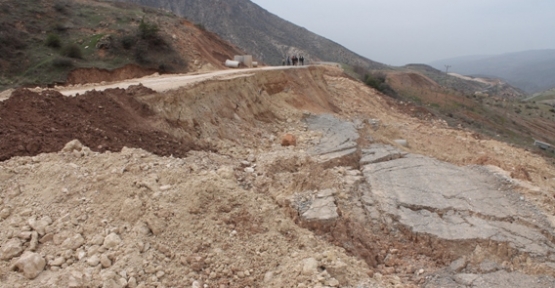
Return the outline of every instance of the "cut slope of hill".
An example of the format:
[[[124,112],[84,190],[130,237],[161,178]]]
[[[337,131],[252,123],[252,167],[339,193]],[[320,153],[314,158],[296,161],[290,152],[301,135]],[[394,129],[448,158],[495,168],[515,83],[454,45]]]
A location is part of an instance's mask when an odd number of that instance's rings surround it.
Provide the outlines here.
[[[172,14],[131,4],[103,2],[86,0],[71,1],[23,0],[21,1],[0,1],[0,90],[18,86],[32,86],[68,81],[72,83],[111,81],[142,76],[156,72],[183,72],[212,67],[223,68],[223,61],[239,52],[237,48],[222,40],[215,34],[199,29],[189,22]],[[82,68],[98,68],[94,71],[80,70]]]
[[[510,84],[519,88],[529,93],[534,93],[546,90],[555,87],[555,50],[550,49],[548,50],[534,50],[491,56],[461,57],[441,60],[430,63],[431,66],[443,70],[445,65],[451,65],[450,71],[466,75],[486,76],[504,79]]]
[[[254,55],[259,59],[269,64],[280,65],[286,54],[302,54],[309,60],[331,61],[375,69],[383,68],[385,65],[360,56],[336,43],[280,18],[248,0],[229,0],[225,1],[211,0],[172,0],[168,1],[152,0],[117,0],[124,2],[131,2],[152,7],[161,8],[175,13],[199,24],[214,32],[244,50]]]

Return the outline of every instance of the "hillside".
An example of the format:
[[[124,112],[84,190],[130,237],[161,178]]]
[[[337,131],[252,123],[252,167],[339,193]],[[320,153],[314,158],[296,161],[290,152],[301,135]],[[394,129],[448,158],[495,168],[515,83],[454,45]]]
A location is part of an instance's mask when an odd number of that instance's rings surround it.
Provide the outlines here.
[[[525,102],[525,93],[498,79],[466,77],[455,73],[445,73],[430,66],[422,64],[411,64],[392,70],[373,71],[374,75],[379,75],[393,97],[409,103],[406,111],[417,117],[426,118],[432,115],[444,119],[450,126],[471,129],[477,133],[523,147],[531,148],[534,139],[542,140],[551,143],[555,142],[555,110],[549,105],[540,101],[532,102]]]
[[[55,83],[76,83],[110,81],[138,77],[155,73],[184,72],[205,69],[223,68],[224,61],[240,51],[214,34],[199,29],[191,23],[172,14],[131,4],[81,0],[73,1],[22,0],[22,1],[1,1],[0,6],[0,91],[10,87],[43,85]]]
[[[553,230],[555,169],[553,159],[518,148],[461,127],[450,127],[439,117],[415,113],[422,110],[403,101],[392,100],[348,76],[336,67],[313,66],[309,67],[268,67],[250,70],[227,70],[233,74],[179,75],[190,80],[171,90],[158,92],[148,89],[151,84],[180,84],[175,75],[150,76],[143,87],[135,85],[126,89],[101,89],[105,84],[96,84],[74,97],[63,96],[56,88],[37,92],[20,88],[0,105],[0,287],[270,287],[460,287],[462,282],[466,287],[549,287],[555,280]],[[412,71],[414,82],[438,88],[434,82]]]
[[[372,61],[354,53],[336,43],[280,18],[248,0],[230,0],[226,1],[210,0],[172,0],[168,1],[150,0],[117,0],[124,2],[130,2],[171,11],[205,27],[209,30],[214,32],[264,62],[273,65],[280,65],[286,55],[301,54],[309,61],[328,61],[360,66],[373,69],[382,68],[386,65]]]
[[[441,70],[445,69],[444,65],[451,65],[450,71],[465,75],[485,76],[495,78],[502,78],[510,84],[521,89],[530,94],[540,92],[555,87],[555,50],[534,50],[490,56],[483,56],[461,57],[441,60],[430,63],[431,66]]]
[[[440,85],[446,88],[468,95],[472,95],[478,92],[496,96],[508,99],[519,99],[524,97],[525,93],[498,79],[489,79],[466,77],[461,77],[461,75],[451,74],[447,74],[439,70],[424,64],[410,64],[403,67],[406,70],[419,72],[432,79]]]

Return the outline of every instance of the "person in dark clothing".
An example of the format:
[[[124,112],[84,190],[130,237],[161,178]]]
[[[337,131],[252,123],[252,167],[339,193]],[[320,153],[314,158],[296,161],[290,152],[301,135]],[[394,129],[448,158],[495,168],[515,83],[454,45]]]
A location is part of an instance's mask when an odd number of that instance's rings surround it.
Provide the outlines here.
[[[287,57],[287,66],[290,66],[291,64],[291,59],[288,55]]]
[[[304,66],[304,56],[301,55],[300,58],[300,62],[301,66]]]

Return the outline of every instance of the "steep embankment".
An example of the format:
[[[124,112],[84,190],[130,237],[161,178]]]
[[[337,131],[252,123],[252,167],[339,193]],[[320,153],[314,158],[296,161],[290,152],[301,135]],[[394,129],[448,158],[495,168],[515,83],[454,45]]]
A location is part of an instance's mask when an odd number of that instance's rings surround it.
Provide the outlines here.
[[[0,163],[0,265],[1,287],[111,285],[118,288],[126,285],[210,287],[342,287],[346,286],[377,287],[453,287],[457,285],[501,287],[506,283],[540,288],[555,282],[553,228],[555,169],[545,158],[463,129],[449,128],[445,122],[430,115],[419,119],[406,114],[416,107],[391,100],[333,68],[309,67],[233,75],[215,80],[207,79],[164,93],[140,93],[131,98],[147,106],[134,111],[123,105],[120,115],[151,116],[148,128],[178,139],[190,138],[195,143],[205,143],[205,151],[190,151],[181,158],[153,156],[157,142],[136,149],[110,147],[111,152],[97,153],[74,142],[57,153],[12,158]],[[118,91],[105,91],[109,99],[128,99]],[[90,99],[78,97],[85,107]],[[0,125],[7,122],[0,111]],[[113,124],[98,129],[116,129]],[[44,119],[44,123],[55,124],[53,119]],[[83,111],[85,122],[91,116]]]

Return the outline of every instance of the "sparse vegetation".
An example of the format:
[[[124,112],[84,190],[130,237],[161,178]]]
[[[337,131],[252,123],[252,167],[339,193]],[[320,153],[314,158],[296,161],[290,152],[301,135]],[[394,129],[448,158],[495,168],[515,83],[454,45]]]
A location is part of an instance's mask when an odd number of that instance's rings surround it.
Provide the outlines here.
[[[58,57],[52,60],[52,66],[56,68],[69,68],[73,67],[73,63],[71,59],[70,58],[62,57]]]
[[[87,67],[96,67],[106,69],[114,69],[129,64],[137,64],[145,68],[176,72],[186,72],[186,62],[181,54],[174,49],[161,31],[158,23],[174,23],[176,18],[152,9],[145,10],[133,4],[114,3],[101,1],[35,0],[19,0],[16,4],[0,3],[0,9],[9,10],[0,21],[0,75],[0,90],[25,85],[41,85],[57,82],[64,82],[69,72],[74,68]],[[103,45],[100,54],[97,45],[106,34],[112,37],[108,45]],[[20,23],[23,27],[15,27],[16,23]],[[46,31],[45,35],[40,33]]]
[[[387,84],[386,79],[386,74],[381,72],[372,72],[374,73],[369,73],[365,75],[364,79],[364,83],[369,86],[387,95],[392,97],[396,97],[397,93]]]
[[[137,41],[136,37],[132,35],[126,35],[121,38],[121,42],[122,46],[125,50],[129,50],[134,46]]]
[[[156,24],[147,22],[142,19],[139,25],[138,30],[139,35],[141,39],[148,40],[155,39],[153,38],[158,38],[159,27]]]
[[[60,48],[61,46],[61,42],[60,37],[56,34],[49,34],[46,39],[45,41],[45,45],[48,47],[55,48]]]
[[[62,48],[61,55],[72,58],[77,59],[82,59],[83,57],[81,49],[77,44],[72,43],[66,45]]]

